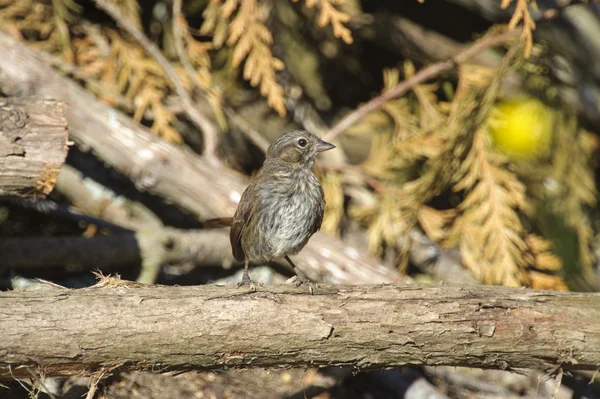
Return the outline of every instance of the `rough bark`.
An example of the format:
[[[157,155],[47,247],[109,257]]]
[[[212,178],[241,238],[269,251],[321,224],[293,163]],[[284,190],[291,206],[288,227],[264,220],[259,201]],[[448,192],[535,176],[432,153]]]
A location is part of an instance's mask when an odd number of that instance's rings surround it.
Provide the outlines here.
[[[110,281],[101,288],[44,292],[0,292],[0,315],[2,335],[0,342],[0,376],[31,377],[30,372],[43,372],[45,376],[92,372],[101,368],[130,370],[151,369],[156,371],[245,367],[309,367],[345,365],[361,368],[378,368],[410,364],[466,366],[488,368],[595,369],[600,366],[600,294],[575,293],[477,286],[318,286],[313,296],[305,290],[282,285],[261,287],[255,292],[245,288],[218,286],[183,287],[156,287]]]
[[[54,187],[61,167],[65,160],[67,152],[67,122],[63,114],[63,103],[57,101],[37,98],[1,98],[0,103],[0,197],[42,197],[50,193]]]
[[[139,189],[153,193],[194,214],[201,220],[232,216],[245,186],[242,182],[241,176],[228,169],[216,167],[204,159],[180,147],[167,144],[124,115],[101,102],[70,80],[60,75],[35,57],[23,44],[0,32],[0,53],[7,55],[0,58],[0,89],[11,94],[48,95],[65,100],[69,105],[65,110],[71,137],[81,149],[92,151],[105,162],[131,179]],[[398,273],[387,268],[336,238],[317,233],[302,252],[293,260],[312,280],[346,284],[369,283],[389,283],[399,279]]]

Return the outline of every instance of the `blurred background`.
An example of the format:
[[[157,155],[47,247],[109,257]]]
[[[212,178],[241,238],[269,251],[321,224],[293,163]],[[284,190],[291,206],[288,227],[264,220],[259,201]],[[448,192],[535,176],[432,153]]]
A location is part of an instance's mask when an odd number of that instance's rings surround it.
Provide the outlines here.
[[[341,284],[400,282],[486,284],[594,292],[600,289],[600,221],[597,204],[598,154],[600,127],[600,4],[592,2],[505,0],[371,1],[345,0],[186,0],[158,1],[118,0],[0,0],[0,36],[18,49],[0,63],[0,94],[11,97],[35,89],[23,85],[37,69],[42,77],[51,68],[66,83],[42,88],[45,95],[73,92],[72,83],[94,98],[66,105],[71,146],[53,191],[47,198],[13,198],[0,200],[0,287],[4,290],[45,289],[41,279],[73,289],[95,285],[99,273],[150,284],[236,284],[242,271],[231,255],[227,230],[204,223],[207,219],[231,216],[245,184],[261,166],[267,145],[283,131],[302,127],[339,146],[319,157],[315,170],[325,190],[327,205],[322,231],[297,258],[298,265],[313,281]],[[515,373],[440,367],[358,372],[346,369],[309,370],[251,370],[158,375],[149,373],[116,374],[102,382],[95,398],[243,398],[481,398],[600,398],[600,389],[584,374],[567,375],[559,387],[553,377],[532,370]],[[30,393],[17,383],[0,386],[0,397],[79,397],[86,394],[89,378],[76,377],[29,383]],[[294,273],[284,264],[255,265],[250,276],[263,283],[282,283]],[[146,141],[124,140],[127,128],[154,136]],[[33,53],[37,62],[25,65],[18,52]],[[91,120],[96,112],[106,125]]]

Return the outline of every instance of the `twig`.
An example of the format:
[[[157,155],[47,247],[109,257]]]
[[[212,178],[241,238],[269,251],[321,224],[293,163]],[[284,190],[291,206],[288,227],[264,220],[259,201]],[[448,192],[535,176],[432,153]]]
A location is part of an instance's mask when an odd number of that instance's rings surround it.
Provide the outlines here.
[[[138,30],[133,24],[129,23],[114,4],[110,3],[106,0],[94,0],[97,6],[109,15],[143,47],[146,52],[152,56],[163,69],[171,82],[175,87],[176,92],[181,98],[183,108],[186,114],[203,133],[204,149],[204,156],[212,163],[216,165],[220,164],[216,154],[218,131],[216,127],[208,118],[198,111],[191,98],[172,66],[162,53],[159,48],[146,37],[144,33]]]
[[[99,372],[94,374],[90,379],[88,386],[88,391],[86,397],[86,399],[93,399],[97,391],[98,386],[101,381],[105,376],[106,372],[104,370],[100,370]]]
[[[420,71],[410,78],[401,82],[391,89],[374,98],[361,106],[346,116],[333,127],[324,135],[323,139],[327,141],[333,140],[343,133],[350,127],[372,111],[379,108],[389,101],[404,94],[413,87],[440,74],[441,73],[467,61],[474,56],[484,50],[517,38],[520,34],[520,30],[512,30],[497,35],[485,36],[450,59],[432,64]]]
[[[264,152],[266,152],[269,146],[269,142],[257,131],[253,129],[249,122],[247,121],[241,116],[232,108],[228,106],[224,106],[224,110],[226,114],[231,120],[250,141]]]
[[[182,6],[182,0],[173,0],[173,11],[172,19],[173,27],[174,45],[180,61],[184,67],[187,73],[192,81],[200,91],[205,91],[198,78],[194,68],[186,54],[183,39],[183,28],[181,20],[183,18],[181,10]]]
[[[535,22],[542,20],[551,20],[557,18],[561,13],[572,5],[581,4],[597,3],[599,0],[563,0],[556,2],[556,7],[547,9],[543,11],[540,17],[535,18]]]
[[[21,379],[15,377],[14,373],[13,375],[12,367],[13,366],[9,365],[8,369],[11,376],[14,380],[18,382],[25,391],[27,391],[30,397],[36,397],[37,393],[35,391],[33,387],[31,389],[26,386],[21,380]]]

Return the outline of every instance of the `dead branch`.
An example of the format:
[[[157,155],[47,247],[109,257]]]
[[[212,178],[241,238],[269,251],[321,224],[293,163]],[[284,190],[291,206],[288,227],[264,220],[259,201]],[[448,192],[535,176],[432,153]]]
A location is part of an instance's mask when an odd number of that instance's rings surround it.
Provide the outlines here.
[[[164,142],[124,115],[102,103],[73,82],[59,74],[38,60],[30,50],[7,35],[0,32],[0,53],[7,55],[0,58],[0,89],[9,92],[48,95],[63,99],[70,105],[64,109],[69,123],[71,137],[82,150],[89,150],[109,165],[130,178],[140,190],[150,192],[165,199],[196,216],[200,220],[233,215],[244,186],[239,175],[223,167],[218,167],[189,151]],[[392,282],[400,278],[398,273],[385,267],[372,258],[345,244],[337,238],[317,233],[302,252],[293,260],[312,280],[344,284]]]
[[[67,122],[63,114],[63,103],[53,100],[46,100],[37,98],[6,98],[0,100],[0,197],[16,196],[25,197],[42,197],[50,193],[53,189],[61,167],[65,161],[67,153]]]
[[[85,184],[80,173],[66,164],[59,176],[57,189],[83,212],[100,217],[118,226],[130,228],[116,247],[105,246],[104,263],[96,262],[85,256],[76,263],[88,267],[107,267],[137,263],[141,261],[142,270],[136,281],[149,284],[155,283],[162,267],[167,264],[178,264],[192,262],[195,266],[216,265],[231,266],[235,261],[231,252],[227,230],[183,230],[165,227],[157,216],[141,204],[121,197],[117,202],[113,200],[109,193],[100,194],[98,189],[91,192],[89,186]],[[78,237],[70,237],[64,244],[63,248],[70,247],[74,251],[64,250],[66,254],[79,253],[86,254],[80,245],[95,247],[94,241],[98,241],[98,246],[111,241],[111,237],[95,237],[91,240],[83,241]],[[43,238],[23,243],[15,242],[16,248],[23,248],[23,253],[28,253],[40,244],[45,245],[54,238]],[[28,266],[30,261],[25,258],[16,260],[12,255],[6,262],[16,267],[21,267],[18,263]],[[47,259],[56,259],[55,265],[64,265],[63,258],[55,253],[49,253]],[[38,260],[46,258],[38,254]],[[102,219],[91,223],[102,223]],[[36,262],[38,266],[45,263]]]
[[[91,193],[89,186],[85,184],[80,173],[68,165],[64,165],[59,176],[56,188],[89,216],[71,207],[49,201],[13,200],[15,205],[35,210],[37,212],[77,221],[82,221],[113,232],[108,236],[100,234],[93,237],[72,236],[0,239],[0,265],[17,268],[65,266],[72,265],[84,268],[107,268],[140,264],[142,268],[137,281],[144,283],[154,283],[163,265],[174,264],[192,263],[196,266],[231,266],[235,261],[231,253],[227,230],[183,230],[165,227],[151,212],[140,204],[125,200],[113,201],[106,195],[100,195],[98,189]],[[98,219],[90,215],[98,215],[104,219]]]
[[[124,230],[130,231],[145,230],[156,230],[164,227],[162,221],[150,210],[141,203],[116,195],[111,189],[97,185],[91,185],[86,182],[81,172],[69,165],[64,165],[59,175],[55,189],[62,194],[65,198],[79,210],[78,215],[79,220],[83,220],[87,217],[95,220],[86,221],[102,228],[104,224],[110,224],[109,230],[118,231],[117,225]],[[58,215],[58,217],[64,217],[63,213]],[[61,208],[60,203],[55,206]]]
[[[487,286],[317,286],[315,295],[285,285],[261,287],[255,292],[243,288],[211,286],[189,287],[154,287],[110,279],[100,284],[103,288],[41,292],[0,292],[0,318],[4,337],[0,342],[0,377],[10,378],[10,369],[16,377],[28,376],[37,370],[46,376],[93,372],[101,368],[132,370],[152,369],[156,371],[248,367],[310,367],[347,365],[363,369],[407,365],[447,365],[502,369],[535,368],[548,371],[558,369],[597,369],[600,363],[600,294],[541,291]]]

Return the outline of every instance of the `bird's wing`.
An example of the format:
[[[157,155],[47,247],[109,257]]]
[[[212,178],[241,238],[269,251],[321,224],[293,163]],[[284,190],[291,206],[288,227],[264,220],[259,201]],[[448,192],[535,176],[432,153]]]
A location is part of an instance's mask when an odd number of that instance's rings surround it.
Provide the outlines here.
[[[242,245],[242,235],[246,227],[253,212],[252,211],[256,201],[251,201],[250,198],[245,197],[252,197],[252,191],[249,186],[242,195],[237,209],[232,221],[230,233],[230,241],[234,258],[240,262],[245,261],[245,254]]]
[[[312,226],[312,230],[311,235],[315,233],[320,230],[321,227],[324,214],[324,202],[325,201],[321,202],[320,206],[315,209],[316,215],[316,219],[314,225]],[[324,201],[324,193],[319,183],[319,188],[321,196],[321,197]]]

